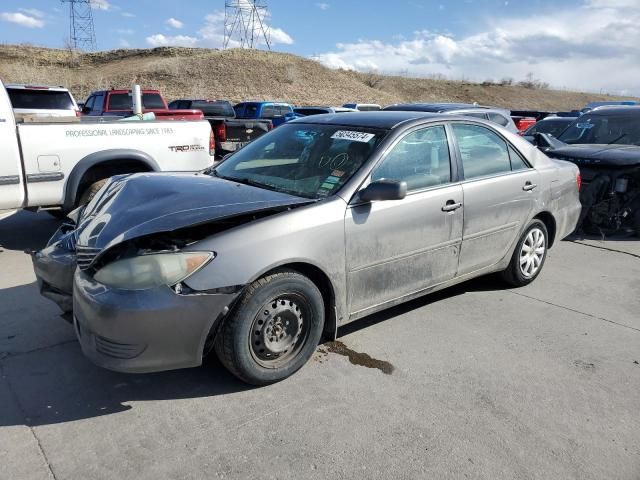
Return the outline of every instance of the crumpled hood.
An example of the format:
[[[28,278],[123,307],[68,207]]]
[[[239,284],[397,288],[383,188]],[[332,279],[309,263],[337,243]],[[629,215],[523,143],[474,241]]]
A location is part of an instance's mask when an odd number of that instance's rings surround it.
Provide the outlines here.
[[[640,166],[640,146],[628,145],[581,144],[568,145],[548,150],[547,155],[554,158],[570,161],[579,165],[589,166],[618,167],[629,167],[637,165]]]
[[[88,205],[81,218],[77,229],[78,245],[102,250],[127,240],[155,233],[165,232],[244,214],[263,211],[267,209],[297,205],[311,202],[313,200],[236,183],[203,174],[185,173],[142,173],[123,177],[114,177]]]

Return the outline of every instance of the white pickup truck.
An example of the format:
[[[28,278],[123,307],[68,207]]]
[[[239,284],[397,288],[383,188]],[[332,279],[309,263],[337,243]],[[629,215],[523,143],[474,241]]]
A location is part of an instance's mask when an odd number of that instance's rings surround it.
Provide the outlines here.
[[[0,219],[18,209],[49,210],[53,213],[65,213],[86,202],[110,176],[121,174],[150,171],[199,171],[214,164],[215,142],[209,121],[126,121],[106,120],[81,122],[76,117],[16,122],[9,97],[4,86],[0,80]]]

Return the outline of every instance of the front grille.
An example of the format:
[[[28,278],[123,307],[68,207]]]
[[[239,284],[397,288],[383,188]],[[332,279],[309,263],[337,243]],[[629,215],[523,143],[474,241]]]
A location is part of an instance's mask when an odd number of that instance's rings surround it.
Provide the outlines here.
[[[95,258],[101,250],[100,248],[94,248],[77,245],[76,248],[76,258],[78,267],[82,270],[86,270],[90,267],[93,262]]]

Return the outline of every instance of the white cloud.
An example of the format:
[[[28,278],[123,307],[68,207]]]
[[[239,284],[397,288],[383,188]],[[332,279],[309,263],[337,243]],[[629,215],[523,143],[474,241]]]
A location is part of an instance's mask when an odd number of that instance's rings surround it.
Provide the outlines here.
[[[45,22],[41,19],[18,12],[2,12],[0,15],[1,20],[23,26],[29,28],[40,28],[44,27]]]
[[[147,44],[153,47],[168,46],[176,46],[193,47],[198,44],[198,38],[193,37],[184,35],[170,36],[166,36],[162,34],[157,34],[146,37]]]
[[[122,48],[130,48],[131,45],[130,44],[128,40],[124,39],[120,39],[119,42],[119,46]]]
[[[322,2],[320,2],[315,4],[317,8],[321,9],[322,10],[327,10],[330,8],[330,4]]]
[[[122,16],[128,18],[134,18],[136,15],[130,12],[126,12],[126,11],[121,13]]]
[[[176,29],[181,29],[184,25],[184,23],[183,22],[172,17],[165,22],[168,26],[169,26]]]
[[[44,17],[44,12],[34,8],[18,8],[18,12],[19,11],[25,14],[33,17],[42,18]]]
[[[112,9],[112,5],[110,4],[108,0],[90,0],[90,2],[93,8],[100,10],[106,10],[104,11],[110,10]]]
[[[114,30],[118,33],[122,35],[133,35],[135,32],[136,31],[130,28],[121,28]]]
[[[465,78],[477,81],[507,77],[522,79],[529,72],[533,72],[535,77],[559,87],[609,91],[613,93],[628,90],[640,95],[636,80],[640,75],[640,0],[585,0],[581,7],[554,8],[548,12],[520,18],[494,18],[483,26],[479,25],[480,32],[463,37],[427,31],[416,32],[412,38],[385,42],[374,40],[361,40],[351,43],[337,44],[336,49],[319,55],[320,61],[329,67],[361,70],[375,70],[391,73],[407,71],[412,75],[421,76],[443,74],[450,78]]]

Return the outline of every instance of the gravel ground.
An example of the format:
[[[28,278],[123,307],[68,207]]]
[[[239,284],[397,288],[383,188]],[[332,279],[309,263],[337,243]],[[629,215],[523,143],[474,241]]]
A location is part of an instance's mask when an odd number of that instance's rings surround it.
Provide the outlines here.
[[[319,347],[312,361],[292,378],[267,388],[250,388],[237,381],[212,359],[200,368],[158,374],[124,375],[97,369],[82,356],[71,327],[60,318],[56,306],[39,296],[26,249],[40,247],[58,224],[46,215],[23,212],[0,222],[0,479],[154,479],[158,478],[351,479],[457,478],[510,479],[639,479],[640,470],[640,241],[589,241],[560,243],[552,250],[540,278],[528,287],[510,291],[491,278],[479,279],[342,327],[339,342]]]

